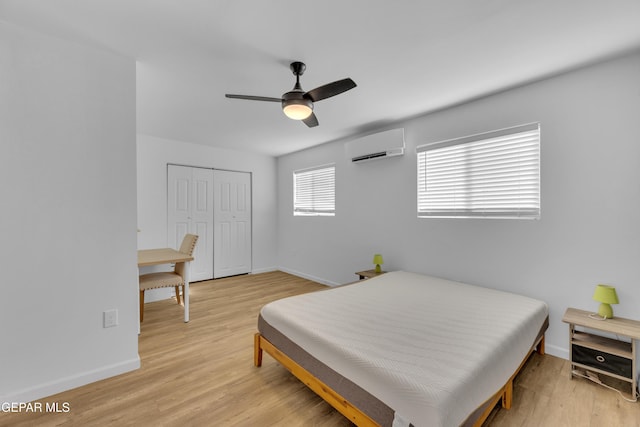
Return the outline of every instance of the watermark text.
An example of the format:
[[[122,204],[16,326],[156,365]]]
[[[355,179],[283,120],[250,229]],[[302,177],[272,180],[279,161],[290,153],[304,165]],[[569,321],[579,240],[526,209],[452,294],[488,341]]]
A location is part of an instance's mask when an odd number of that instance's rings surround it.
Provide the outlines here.
[[[70,413],[71,407],[69,402],[1,402],[0,407],[0,412],[5,413],[44,413],[42,412],[51,413]]]

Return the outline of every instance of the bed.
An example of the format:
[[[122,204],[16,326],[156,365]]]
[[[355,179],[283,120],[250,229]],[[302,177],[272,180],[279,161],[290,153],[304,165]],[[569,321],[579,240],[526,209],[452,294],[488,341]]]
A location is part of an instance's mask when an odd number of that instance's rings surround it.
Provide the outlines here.
[[[440,426],[481,425],[498,402],[508,409],[511,404],[513,379],[533,351],[544,353],[544,333],[548,325],[548,307],[544,302],[523,296],[399,270],[349,285],[282,299],[265,305],[260,312],[254,350],[254,364],[261,367],[263,351],[267,352],[325,400],[358,426]]]

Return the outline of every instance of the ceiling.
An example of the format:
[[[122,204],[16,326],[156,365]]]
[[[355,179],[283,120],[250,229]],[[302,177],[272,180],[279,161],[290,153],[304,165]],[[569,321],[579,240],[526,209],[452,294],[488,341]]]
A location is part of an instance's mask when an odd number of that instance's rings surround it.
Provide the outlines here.
[[[437,110],[564,71],[640,47],[640,0],[401,0],[323,0],[0,0],[0,20],[12,22],[41,32],[105,48],[137,59],[137,124],[139,133],[165,138],[276,156],[384,127],[398,121]],[[277,103],[227,99],[225,93],[279,97],[296,83],[288,65],[298,59],[308,66],[300,81],[305,91],[350,76],[359,86],[338,96],[317,102],[314,109],[321,125],[313,129],[285,117]]]

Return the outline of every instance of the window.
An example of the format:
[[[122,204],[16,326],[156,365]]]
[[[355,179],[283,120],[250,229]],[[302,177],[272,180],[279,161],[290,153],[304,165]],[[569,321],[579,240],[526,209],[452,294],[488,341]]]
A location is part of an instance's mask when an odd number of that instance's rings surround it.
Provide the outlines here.
[[[319,216],[335,216],[335,165],[326,165],[302,170],[294,171],[293,175],[294,181],[294,215]]]
[[[417,147],[418,187],[418,217],[460,217],[515,218],[537,219],[540,215],[540,129],[539,122],[491,132],[429,144]]]

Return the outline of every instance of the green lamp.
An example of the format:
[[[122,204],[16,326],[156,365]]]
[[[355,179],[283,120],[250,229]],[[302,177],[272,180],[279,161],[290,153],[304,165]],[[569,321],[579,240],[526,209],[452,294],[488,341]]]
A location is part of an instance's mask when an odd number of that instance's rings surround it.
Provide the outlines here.
[[[382,272],[381,267],[380,265],[383,264],[383,258],[381,254],[375,254],[373,258],[373,264],[375,264],[376,265],[375,270],[376,273],[380,273]]]
[[[609,318],[613,318],[613,310],[610,304],[618,304],[619,302],[616,292],[615,287],[607,285],[602,284],[598,284],[596,288],[592,299],[601,303],[598,310],[598,315],[605,319]]]

